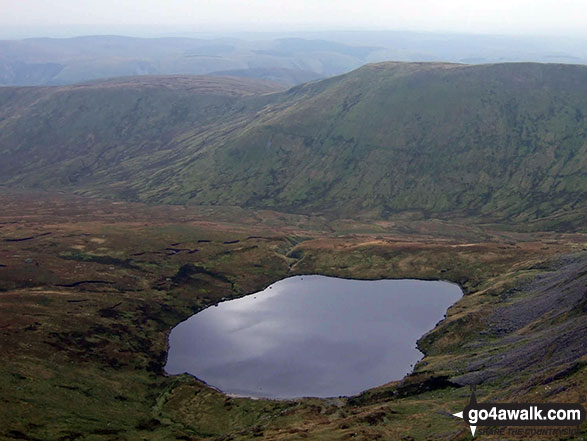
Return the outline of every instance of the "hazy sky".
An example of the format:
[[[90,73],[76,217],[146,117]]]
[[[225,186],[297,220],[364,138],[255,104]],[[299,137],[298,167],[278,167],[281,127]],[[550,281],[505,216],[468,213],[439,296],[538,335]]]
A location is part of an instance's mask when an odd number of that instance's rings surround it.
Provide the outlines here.
[[[459,32],[585,36],[587,32],[587,0],[344,0],[113,0],[0,0],[0,27],[27,29],[65,27],[73,25],[92,25],[92,30],[124,26],[173,26],[194,31],[262,31],[354,29],[447,31]]]

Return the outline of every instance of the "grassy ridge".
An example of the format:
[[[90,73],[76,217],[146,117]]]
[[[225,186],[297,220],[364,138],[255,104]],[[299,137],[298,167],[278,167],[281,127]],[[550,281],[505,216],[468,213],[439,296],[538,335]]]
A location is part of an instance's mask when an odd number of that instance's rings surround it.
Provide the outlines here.
[[[0,151],[6,158],[0,164],[0,175],[6,183],[45,188],[49,186],[67,187],[98,181],[100,174],[107,175],[102,180],[131,182],[138,170],[148,171],[169,161],[168,148],[180,134],[195,126],[209,125],[227,112],[240,97],[282,90],[281,86],[268,82],[230,78],[167,76],[155,76],[130,79],[118,79],[78,86],[55,88],[0,88],[0,126],[3,132]],[[128,164],[139,157],[139,164]]]
[[[184,87],[147,87],[129,80],[115,86],[105,82],[81,89],[2,89],[0,151],[5,159],[0,167],[0,183],[27,186],[52,185],[98,195],[153,202],[225,205],[276,209],[301,213],[328,213],[338,216],[364,215],[384,218],[410,212],[421,217],[458,214],[518,223],[555,215],[564,220],[557,227],[577,229],[576,219],[585,208],[587,152],[587,70],[586,66],[523,63],[473,66],[432,63],[383,63],[369,65],[345,75],[296,87],[285,92],[259,95],[276,89],[240,84],[240,93],[221,83],[211,92]]]

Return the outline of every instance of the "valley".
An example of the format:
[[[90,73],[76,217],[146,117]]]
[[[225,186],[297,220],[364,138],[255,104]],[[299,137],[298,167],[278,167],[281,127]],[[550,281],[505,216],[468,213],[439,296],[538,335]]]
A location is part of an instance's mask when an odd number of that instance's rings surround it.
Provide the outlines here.
[[[153,75],[115,78],[62,86],[0,87],[0,422],[0,440],[271,440],[471,440],[471,430],[451,414],[463,409],[474,386],[480,402],[578,402],[586,397],[587,268],[587,66],[581,65],[510,63],[478,65],[386,62],[369,64],[343,75],[287,87],[275,81],[229,76]],[[278,400],[238,398],[225,395],[189,375],[167,376],[164,371],[171,328],[204,308],[260,291],[283,278],[309,274],[361,280],[398,279],[442,280],[457,284],[464,294],[432,330],[419,338],[417,347],[425,356],[408,376],[349,397]],[[585,424],[567,439],[585,439]]]

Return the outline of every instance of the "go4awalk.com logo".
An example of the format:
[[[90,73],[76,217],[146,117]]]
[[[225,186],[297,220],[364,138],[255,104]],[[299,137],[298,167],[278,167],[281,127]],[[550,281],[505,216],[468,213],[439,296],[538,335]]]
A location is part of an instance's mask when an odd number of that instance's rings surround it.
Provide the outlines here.
[[[463,411],[453,414],[455,417],[462,418],[469,427],[473,436],[475,436],[477,427],[486,427],[535,426],[548,428],[577,427],[585,420],[586,411],[580,403],[541,403],[537,404],[529,403],[477,403],[474,388],[469,402]],[[541,433],[546,434],[554,431],[543,430],[539,431],[534,430],[521,432],[517,434],[529,433],[536,434]]]

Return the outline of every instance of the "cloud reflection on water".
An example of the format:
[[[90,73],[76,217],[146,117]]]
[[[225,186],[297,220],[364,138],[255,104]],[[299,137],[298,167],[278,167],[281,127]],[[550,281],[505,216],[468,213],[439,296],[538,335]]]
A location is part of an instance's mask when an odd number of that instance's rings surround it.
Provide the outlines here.
[[[299,276],[285,279],[260,292],[206,309],[174,328],[170,336],[170,350],[166,371],[172,374],[189,372],[226,392],[255,396],[282,397],[348,395],[403,377],[422,355],[415,348],[416,340],[441,320],[448,307],[461,297],[462,293],[457,286],[449,283],[408,280],[357,281],[320,276]]]

